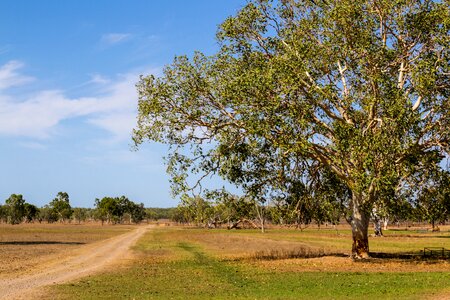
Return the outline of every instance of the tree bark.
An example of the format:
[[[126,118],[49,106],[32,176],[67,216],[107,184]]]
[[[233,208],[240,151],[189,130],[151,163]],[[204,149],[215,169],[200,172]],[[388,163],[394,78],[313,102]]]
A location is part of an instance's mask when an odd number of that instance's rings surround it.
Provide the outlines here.
[[[379,237],[383,236],[382,227],[382,218],[379,216],[378,211],[378,210],[375,206],[372,210],[372,217],[374,225],[374,235],[378,237]]]
[[[381,220],[377,218],[374,221],[374,235],[378,237],[382,237],[383,235],[381,223]]]
[[[259,205],[255,203],[255,206],[257,214],[258,217],[261,225],[260,228],[262,233],[265,233],[265,209],[264,204]]]
[[[383,223],[384,225],[383,230],[387,230],[389,219],[390,218],[386,217],[383,219]]]
[[[435,221],[433,218],[431,221],[432,228],[432,232],[436,231],[435,230]]]
[[[364,259],[369,258],[369,247],[368,236],[369,218],[369,214],[363,209],[362,204],[363,197],[360,195],[354,194],[352,198],[352,215],[351,222],[353,243],[352,248],[352,257],[356,259]]]

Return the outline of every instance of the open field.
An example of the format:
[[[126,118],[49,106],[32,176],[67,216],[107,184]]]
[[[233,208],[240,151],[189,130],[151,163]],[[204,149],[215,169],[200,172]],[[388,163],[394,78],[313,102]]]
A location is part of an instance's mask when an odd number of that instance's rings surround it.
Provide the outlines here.
[[[128,232],[114,237],[89,244],[71,252],[70,254],[51,264],[47,264],[45,268],[37,272],[31,272],[27,274],[16,277],[3,278],[0,282],[0,299],[35,299],[48,298],[50,295],[41,295],[40,290],[44,287],[67,282],[81,278],[116,267],[121,264],[128,264],[132,257],[129,250],[151,225],[147,226],[140,226]]]
[[[352,299],[363,297],[367,299],[447,299],[450,295],[450,262],[443,260],[401,259],[395,258],[383,259],[375,258],[365,262],[353,261],[347,257],[351,243],[350,232],[346,230],[339,231],[308,229],[302,232],[294,230],[270,230],[266,235],[253,230],[233,231],[167,227],[151,229],[133,248],[136,259],[130,265],[121,267],[109,272],[83,278],[77,281],[48,288],[42,293],[57,299],[248,299]],[[387,231],[385,238],[371,238],[371,251],[388,253],[409,252],[419,253],[423,247],[432,246],[450,248],[450,232],[428,233],[412,231],[394,231]]]
[[[14,277],[26,274],[35,273],[58,261],[71,255],[73,251],[85,246],[129,231],[134,226],[102,226],[97,224],[87,225],[63,224],[24,224],[18,225],[0,224],[0,279]]]
[[[385,232],[385,238],[370,238],[371,251],[391,258],[376,258],[363,262],[349,260],[351,240],[350,230],[343,225],[339,230],[309,228],[303,231],[292,229],[270,229],[265,235],[256,230],[238,230],[230,231],[223,229],[210,230],[170,226],[151,227],[130,251],[131,256],[123,263],[110,268],[100,268],[88,270],[90,265],[103,266],[100,262],[118,258],[111,253],[123,244],[122,240],[138,229],[148,227],[57,224],[26,224],[15,226],[0,224],[0,290],[12,282],[18,291],[33,284],[38,288],[49,284],[73,281],[36,290],[25,297],[61,299],[211,299],[293,299],[304,298],[343,299],[363,297],[370,299],[384,298],[413,299],[445,299],[450,297],[450,262],[443,260],[399,259],[399,254],[420,254],[423,247],[441,247],[450,248],[450,228],[441,228],[441,232],[427,232],[423,230],[394,229]]]

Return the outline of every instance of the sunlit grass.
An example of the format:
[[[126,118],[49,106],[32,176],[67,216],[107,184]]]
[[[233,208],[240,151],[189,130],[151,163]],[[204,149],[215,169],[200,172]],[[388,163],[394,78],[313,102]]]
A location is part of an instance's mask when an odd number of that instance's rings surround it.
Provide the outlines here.
[[[289,251],[300,245],[307,245],[316,237],[316,244],[330,249],[336,245],[343,246],[341,239],[349,239],[348,235],[334,235],[330,232],[273,230],[266,234],[262,234],[255,231],[240,231],[158,228],[147,233],[134,248],[137,258],[135,262],[128,267],[83,279],[78,282],[61,285],[51,290],[52,297],[59,299],[233,299],[351,299],[359,298],[370,299],[421,299],[450,292],[448,285],[450,280],[449,265],[443,261],[433,265],[420,262],[392,262],[381,260],[363,263],[354,262],[347,258],[283,259],[272,261],[258,259],[255,255],[258,251],[281,248]],[[379,238],[374,247],[388,251],[393,251],[404,242],[402,239],[391,241],[387,238]],[[410,241],[406,241],[407,247],[412,247]],[[448,244],[449,239],[439,238]],[[310,265],[317,265],[317,271]],[[428,240],[424,238],[416,238],[420,240]],[[435,269],[427,269],[431,265]]]

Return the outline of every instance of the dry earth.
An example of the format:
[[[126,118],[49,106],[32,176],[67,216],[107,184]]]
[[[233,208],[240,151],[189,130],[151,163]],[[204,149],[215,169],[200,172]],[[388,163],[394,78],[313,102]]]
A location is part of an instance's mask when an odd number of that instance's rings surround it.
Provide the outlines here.
[[[130,231],[137,227],[134,225],[122,225],[118,226],[108,225],[102,227],[100,223],[68,224],[54,223],[50,224],[42,223],[26,223],[18,225],[12,225],[0,223],[0,281],[5,278],[13,278],[32,273],[37,273],[46,269],[48,265],[66,259],[72,255],[76,255],[76,251],[80,248],[92,243],[101,241]]]
[[[57,262],[53,262],[48,264],[38,272],[34,272],[13,278],[9,277],[0,279],[0,299],[28,299],[36,297],[39,293],[39,289],[51,285],[66,282],[92,274],[114,264],[123,263],[130,259],[131,254],[128,250],[146,231],[152,225],[144,226],[130,232],[104,240],[92,243],[78,248],[65,258]]]

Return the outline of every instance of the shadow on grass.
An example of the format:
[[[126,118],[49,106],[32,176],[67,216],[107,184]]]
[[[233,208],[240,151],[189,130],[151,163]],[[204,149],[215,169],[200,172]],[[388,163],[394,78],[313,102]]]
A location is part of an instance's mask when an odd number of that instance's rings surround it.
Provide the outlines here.
[[[0,245],[82,245],[87,243],[81,242],[70,242],[50,241],[9,241],[7,242],[0,242]]]
[[[249,257],[234,258],[233,260],[273,260],[296,259],[321,258],[322,257],[339,257],[350,258],[350,255],[342,252],[327,252],[321,249],[313,249],[300,247],[302,248],[290,249],[275,249],[256,252]],[[420,261],[433,262],[445,260],[449,260],[449,257],[443,256],[424,256],[422,251],[412,253],[396,253],[374,252],[370,252],[370,259],[356,260],[354,261],[369,262],[378,262],[382,263],[388,260],[404,261],[404,262],[408,261],[415,262]]]
[[[412,238],[422,239],[437,238],[450,238],[450,235],[438,235],[434,233],[428,233],[427,235],[409,234],[388,234],[383,237],[388,238],[407,238],[405,237]]]
[[[415,263],[417,262],[436,263],[442,261],[448,260],[449,257],[437,255],[431,256],[424,256],[423,251],[412,253],[406,253],[402,252],[396,253],[374,252],[370,252],[370,258],[366,259],[358,259],[354,260],[355,262],[382,263],[389,261],[413,262]]]
[[[370,252],[370,258],[388,259],[403,260],[422,260],[423,258],[423,253],[417,252],[419,253],[395,253],[375,252]]]
[[[336,252],[326,252],[323,250],[312,249],[302,247],[294,249],[274,249],[267,251],[259,251],[253,254],[251,258],[258,260],[279,260],[286,259],[307,258],[318,258],[327,256],[338,257],[349,257],[349,255],[344,253]]]

